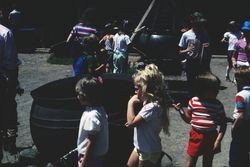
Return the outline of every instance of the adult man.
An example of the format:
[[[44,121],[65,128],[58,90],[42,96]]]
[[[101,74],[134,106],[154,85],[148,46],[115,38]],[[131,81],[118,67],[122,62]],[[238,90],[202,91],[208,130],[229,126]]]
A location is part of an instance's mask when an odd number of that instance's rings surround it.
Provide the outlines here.
[[[210,70],[210,66],[211,54],[209,46],[210,45],[209,40],[209,38],[207,32],[204,27],[204,22],[205,24],[206,20],[201,13],[197,12],[195,12],[190,16],[190,20],[191,28],[187,31],[183,33],[179,43],[180,50],[180,54],[185,56],[187,61],[186,64],[186,72],[189,95],[192,97],[194,95],[193,92],[193,82],[195,78],[199,73],[204,71],[206,70]]]
[[[17,93],[16,89],[18,82],[18,67],[21,63],[17,55],[17,51],[14,40],[13,33],[7,28],[0,24],[0,133],[0,159],[2,159],[2,144],[4,141],[4,149],[12,154],[12,155],[17,153],[16,145],[17,127],[17,109],[16,111],[17,104],[15,100],[16,93]]]

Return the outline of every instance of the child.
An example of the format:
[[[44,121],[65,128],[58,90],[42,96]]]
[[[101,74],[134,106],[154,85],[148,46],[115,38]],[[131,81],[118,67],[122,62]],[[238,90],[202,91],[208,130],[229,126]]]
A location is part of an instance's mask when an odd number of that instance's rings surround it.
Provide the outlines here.
[[[203,166],[212,167],[213,158],[216,153],[220,152],[220,148],[221,142],[226,130],[225,115],[224,106],[220,101],[216,99],[219,89],[224,89],[220,86],[220,82],[219,78],[210,72],[203,72],[196,77],[195,84],[196,89],[195,96],[189,100],[189,104],[187,110],[183,111],[180,103],[172,105],[179,111],[182,118],[186,123],[190,123],[192,127],[190,132],[190,136],[189,141],[187,152],[186,167],[195,167],[198,157],[202,155],[203,157]],[[217,126],[220,126],[219,133],[217,131]]]
[[[136,90],[135,91],[135,95],[131,97],[128,103],[127,114],[127,120],[126,127],[130,128],[134,128],[134,145],[135,147],[131,154],[129,159],[127,163],[127,167],[137,167],[138,165],[141,167],[152,167],[156,165],[160,158],[162,150],[161,141],[159,134],[162,129],[167,133],[169,124],[167,111],[164,93],[165,85],[164,78],[163,74],[159,71],[157,65],[151,64],[146,66],[144,70],[142,70],[135,74],[133,78]],[[138,103],[142,103],[143,106],[137,115],[135,110]]]
[[[223,38],[222,37],[221,42],[225,42],[228,43],[228,51],[227,58],[228,64],[226,70],[226,81],[231,81],[229,75],[231,70],[233,66],[232,65],[232,57],[234,50],[234,46],[237,41],[243,36],[243,34],[240,30],[237,22],[235,21],[230,21],[228,24],[228,31],[224,33]]]
[[[78,137],[77,143],[78,155],[78,167],[86,167],[84,166],[93,167],[101,167],[104,156],[108,150],[108,141],[109,143],[108,134],[108,126],[107,115],[104,109],[101,105],[100,101],[101,91],[101,85],[99,81],[95,78],[90,76],[87,76],[78,81],[75,88],[76,89],[77,97],[81,105],[85,107],[85,108],[80,121]]]
[[[242,38],[238,40],[235,44],[234,49],[235,51],[233,52],[232,59],[232,63],[234,68],[236,68],[240,66],[250,66],[249,61],[250,63],[250,55],[247,48],[249,47],[250,39],[250,21],[245,21],[241,29],[243,33],[243,34]]]
[[[235,77],[237,86],[237,92],[235,100],[235,108],[233,113],[233,117],[234,121],[232,125],[232,139],[230,147],[230,151],[229,162],[230,167],[240,167],[240,166],[244,167],[249,165],[249,146],[250,136],[247,130],[250,126],[250,67],[246,66],[242,66],[238,68],[237,68],[235,73]]]
[[[105,25],[105,34],[99,42],[100,45],[103,45],[104,43],[104,49],[102,49],[100,50],[106,54],[105,57],[107,58],[105,58],[107,62],[106,64],[107,68],[106,66],[106,72],[112,72],[113,68],[113,38],[114,36],[112,31],[113,29],[113,25],[110,23],[109,23]]]
[[[93,74],[97,73],[96,70],[96,69],[98,66],[97,60],[95,56],[98,46],[98,41],[96,35],[92,34],[84,38],[84,44],[85,48],[83,53],[81,52],[79,52],[77,58],[74,60],[73,67],[74,76],[78,76],[84,74]]]
[[[113,38],[113,52],[114,50],[113,59],[113,73],[126,73],[128,69],[128,51],[131,46],[131,41],[129,37],[126,33],[126,28],[124,27],[120,27],[119,32],[114,35]]]

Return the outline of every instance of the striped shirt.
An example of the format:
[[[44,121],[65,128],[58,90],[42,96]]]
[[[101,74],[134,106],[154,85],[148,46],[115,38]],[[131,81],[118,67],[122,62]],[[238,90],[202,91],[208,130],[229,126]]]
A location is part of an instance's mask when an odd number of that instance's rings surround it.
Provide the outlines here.
[[[83,41],[84,37],[89,36],[91,34],[97,34],[97,30],[94,28],[87,26],[86,26],[82,23],[78,23],[78,24],[74,26],[71,32],[72,35],[75,36],[78,41],[82,44],[83,44]]]
[[[235,108],[233,114],[233,118],[236,119],[237,119],[238,116],[240,112],[244,112],[244,118],[245,120],[249,120],[250,118],[250,88],[249,86],[245,86],[241,91],[236,94],[235,104]]]
[[[214,99],[203,101],[197,97],[193,97],[189,102],[187,110],[188,114],[191,115],[191,122],[190,122],[192,126],[193,127],[200,130],[204,130],[208,131],[212,130],[216,130],[218,124],[219,126],[225,118],[225,113],[223,104],[218,100],[216,99]]]

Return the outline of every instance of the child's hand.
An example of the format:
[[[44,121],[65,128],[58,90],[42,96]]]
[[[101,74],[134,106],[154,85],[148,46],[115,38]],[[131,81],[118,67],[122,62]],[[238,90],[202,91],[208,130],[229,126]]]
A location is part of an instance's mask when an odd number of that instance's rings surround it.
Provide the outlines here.
[[[216,140],[214,144],[213,152],[216,153],[222,152],[221,151],[221,142],[217,140]]]
[[[139,100],[138,95],[133,95],[130,99],[128,103],[132,104],[133,105],[137,103],[140,103],[140,98]]]
[[[181,103],[176,103],[178,104],[172,104],[172,105],[178,112],[182,107]]]
[[[85,167],[85,163],[82,157],[78,162],[78,167]]]

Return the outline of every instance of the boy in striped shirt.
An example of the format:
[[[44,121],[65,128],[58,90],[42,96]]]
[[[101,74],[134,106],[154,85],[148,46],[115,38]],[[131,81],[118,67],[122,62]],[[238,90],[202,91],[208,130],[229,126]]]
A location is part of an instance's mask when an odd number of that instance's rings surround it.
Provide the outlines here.
[[[221,90],[226,88],[221,86],[219,78],[210,72],[205,72],[198,75],[195,80],[195,85],[194,85],[196,89],[195,96],[189,100],[187,111],[183,111],[180,103],[176,104],[173,104],[176,110],[181,111],[180,114],[182,118],[186,123],[190,123],[192,127],[190,133],[190,135],[187,152],[186,167],[195,167],[199,156],[203,156],[203,166],[212,167],[212,165],[214,154],[219,153],[220,151],[221,142],[224,136],[226,130],[225,115],[224,106],[216,97],[220,89]],[[221,127],[217,132],[217,126]]]
[[[229,159],[229,163],[230,167],[242,167],[247,166],[249,165],[249,161],[250,135],[248,131],[248,130],[250,126],[250,67],[246,66],[241,66],[236,69],[235,76],[237,87],[237,92],[235,100],[235,108],[233,114],[233,119],[234,121],[231,128],[232,132],[232,139],[230,147]]]

